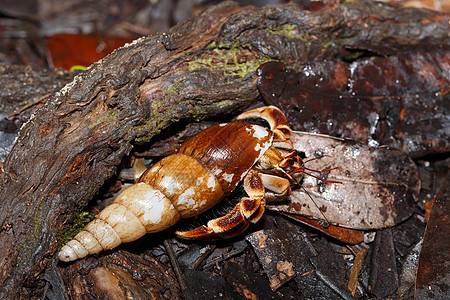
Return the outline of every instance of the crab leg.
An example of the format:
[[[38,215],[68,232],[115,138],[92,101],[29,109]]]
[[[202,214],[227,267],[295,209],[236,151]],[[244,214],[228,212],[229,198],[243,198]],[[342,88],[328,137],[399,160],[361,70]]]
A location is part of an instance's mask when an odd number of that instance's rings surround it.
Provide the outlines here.
[[[261,173],[260,176],[263,182],[265,188],[269,190],[265,192],[265,198],[269,192],[270,193],[277,197],[279,197],[286,196],[290,191],[290,184],[289,180],[275,175],[265,174]]]
[[[274,106],[267,106],[248,111],[241,114],[235,119],[242,120],[255,118],[259,118],[263,119],[268,122],[270,127],[274,134],[273,145],[278,148],[287,149],[293,149],[292,144],[288,141],[292,131],[289,126],[289,124],[285,116],[281,110]]]
[[[264,196],[264,185],[262,177],[262,174],[255,170],[251,170],[244,179],[244,188],[249,197],[242,198],[240,202],[236,205],[230,213],[222,217],[211,220],[207,223],[207,226],[201,226],[193,230],[184,232],[176,232],[177,235],[186,238],[196,238],[212,240],[213,239],[236,236],[247,229],[250,223],[248,222],[255,223],[260,219],[264,212],[264,207],[265,203]]]

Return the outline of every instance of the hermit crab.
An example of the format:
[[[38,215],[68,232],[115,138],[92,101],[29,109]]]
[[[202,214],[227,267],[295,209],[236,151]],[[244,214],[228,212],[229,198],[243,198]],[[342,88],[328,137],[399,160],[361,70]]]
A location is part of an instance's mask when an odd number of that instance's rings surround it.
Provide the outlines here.
[[[266,200],[271,200],[288,195],[291,189],[291,185],[296,183],[303,174],[303,161],[289,140],[291,130],[284,114],[275,106],[267,106],[248,111],[238,116],[238,120],[261,118],[269,123],[270,129],[258,125],[240,122],[224,123],[207,128],[184,142],[176,153],[164,158],[145,171],[136,183],[119,194],[113,203],[100,212],[98,216],[59,251],[59,260],[67,262],[116,247],[120,244],[135,241],[146,234],[161,231],[173,225],[182,218],[188,218],[201,214],[215,205],[234,190],[242,180],[246,196],[225,216],[210,220],[207,224],[190,231],[176,233],[181,237],[206,239],[225,238],[235,236],[247,229],[250,223],[256,223],[264,213]]]

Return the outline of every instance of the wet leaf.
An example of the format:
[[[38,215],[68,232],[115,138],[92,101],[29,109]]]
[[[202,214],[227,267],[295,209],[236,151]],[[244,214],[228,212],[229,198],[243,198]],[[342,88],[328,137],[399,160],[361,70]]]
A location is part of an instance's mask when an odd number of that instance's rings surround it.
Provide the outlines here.
[[[292,259],[292,247],[286,247],[291,241],[284,230],[261,230],[248,235],[247,239],[253,247],[266,274],[269,279],[269,284],[272,291],[275,291],[284,284],[296,276],[296,273]],[[303,244],[301,248],[306,247]],[[298,250],[300,248],[294,247]],[[292,241],[298,243],[298,241]]]
[[[297,214],[325,221],[324,215],[329,223],[354,229],[378,229],[392,226],[408,218],[413,212],[415,206],[412,195],[419,192],[420,185],[417,168],[412,160],[399,150],[383,148],[372,148],[366,145],[354,141],[335,138],[323,135],[300,132],[293,132],[291,139],[295,149],[305,153],[305,164],[308,169],[323,170],[331,168],[338,168],[329,172],[325,179],[342,183],[325,183],[309,175],[305,175],[301,188],[294,189],[289,197],[288,203],[268,205],[269,209]],[[305,171],[311,174],[318,174],[311,171]]]
[[[406,296],[410,289],[414,286],[417,270],[419,256],[422,245],[422,240],[420,240],[407,255],[402,264],[399,279],[398,296],[401,298]]]
[[[419,47],[412,48],[392,50],[396,53],[375,53],[369,57],[357,58],[350,63],[339,61],[308,62],[300,72],[285,68],[282,63],[272,62],[262,65],[259,70],[258,87],[266,102],[285,108],[285,112],[293,129],[350,138],[374,145],[388,145],[402,150],[411,156],[416,157],[431,153],[444,152],[450,147],[448,136],[450,104],[449,92],[450,80],[448,69],[450,58],[449,46]]]
[[[266,299],[263,297],[270,297],[270,299],[285,299],[284,296],[288,298],[294,299],[296,295],[288,290],[287,289],[285,294],[272,293],[270,288],[264,275],[258,274],[251,272],[231,261],[228,261],[224,267],[224,274],[227,282],[233,291],[226,290],[224,299],[248,299],[252,300],[261,299]]]
[[[416,281],[416,299],[450,299],[450,292],[448,284],[450,281],[449,263],[450,259],[450,248],[449,244],[450,236],[449,216],[450,212],[450,203],[449,201],[450,189],[448,185],[449,178],[447,175],[447,184],[444,184],[435,200],[426,230],[420,255]]]
[[[213,299],[224,293],[223,292],[223,286],[225,285],[224,278],[220,276],[215,276],[208,272],[199,271],[195,270],[187,269],[184,274],[186,279],[188,280],[188,289],[185,295],[185,299]]]
[[[369,266],[369,289],[372,294],[375,295],[376,299],[383,299],[395,293],[398,287],[398,275],[397,264],[395,254],[393,235],[391,229],[386,229],[384,230],[378,231],[374,242],[371,246],[369,252],[370,259],[367,259],[366,262]]]
[[[345,272],[343,267],[345,264],[343,257],[324,239],[318,239],[313,242],[309,239],[307,234],[298,226],[293,225],[288,221],[283,218],[278,218],[276,223],[278,228],[260,230],[248,235],[246,239],[252,247],[259,261],[272,289],[285,296],[283,299],[289,299],[287,284],[283,284],[289,282],[290,287],[296,282],[298,293],[293,299],[334,299],[337,294],[344,295],[349,294],[345,285]]]

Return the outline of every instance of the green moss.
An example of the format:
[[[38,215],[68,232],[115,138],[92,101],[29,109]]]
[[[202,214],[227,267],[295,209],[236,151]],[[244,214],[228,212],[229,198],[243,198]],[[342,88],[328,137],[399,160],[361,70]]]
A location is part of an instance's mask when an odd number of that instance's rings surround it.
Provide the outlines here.
[[[310,46],[311,45],[311,41],[310,41],[308,33],[304,34],[300,34],[296,37],[299,39],[303,42],[304,42],[306,46]]]
[[[284,25],[274,28],[267,28],[266,31],[271,34],[277,35],[284,36],[290,39],[298,39],[305,43],[306,46],[310,46],[311,44],[310,38],[308,33],[303,34],[298,30],[298,26],[294,24],[284,24]]]
[[[322,48],[326,49],[332,47],[340,46],[341,45],[350,44],[353,38],[352,36],[348,36],[344,37],[344,36],[339,38],[330,40],[325,40],[322,44]]]
[[[322,48],[328,48],[332,46],[334,46],[335,42],[334,40],[326,40],[326,41],[322,43]]]
[[[47,213],[46,206],[46,199],[44,198],[38,203],[29,203],[24,205],[33,205],[37,204],[34,211],[31,219],[31,223],[24,242],[18,245],[17,248],[20,254],[20,255],[17,259],[17,264],[23,266],[29,262],[33,255],[37,250],[41,241],[41,234]]]
[[[230,105],[234,102],[231,100],[221,100],[223,101],[219,101],[212,104],[212,106],[216,107],[220,107]]]
[[[295,38],[295,37],[297,34],[298,30],[298,26],[293,24],[285,24],[281,26],[274,28],[266,28],[266,31],[271,34],[279,35],[287,37],[291,39]]]
[[[210,51],[199,56],[189,62],[189,70],[194,71],[200,69],[209,69],[223,72],[225,76],[236,76],[239,78],[243,78],[248,74],[256,71],[259,66],[263,63],[274,60],[269,57],[255,52],[250,45],[240,45],[237,41],[231,45],[217,44],[214,42],[205,47]]]
[[[78,233],[84,229],[86,225],[90,222],[89,213],[87,212],[81,212],[77,214],[76,214],[74,218],[74,220],[72,224],[69,228],[63,229],[58,230],[57,236],[58,244],[58,248],[62,247],[64,245],[68,242]]]
[[[181,82],[180,81],[176,81],[176,82],[172,84],[165,90],[164,94],[164,98],[169,98],[173,95],[179,90],[181,86]]]
[[[160,133],[161,131],[167,123],[166,120],[170,120],[172,115],[175,114],[178,107],[177,105],[173,106],[168,103],[170,103],[170,99],[169,95],[175,93],[176,87],[172,85],[169,88],[169,93],[166,89],[164,101],[156,101],[152,102],[150,107],[151,111],[155,113],[148,118],[145,123],[139,126],[135,127],[135,132],[148,132],[145,136],[137,137],[134,142],[141,143],[146,143],[150,141],[152,137]]]
[[[165,99],[166,101],[151,103],[151,110],[155,112],[144,124],[135,128],[136,132],[148,132],[147,134],[136,138],[134,141],[139,144],[149,142],[153,137],[161,132],[168,124],[168,120],[174,120],[178,119],[180,114],[189,114],[189,117],[193,119],[203,119],[207,114],[208,106],[203,105],[199,106],[198,104],[202,100],[197,98],[185,100],[177,105],[171,105],[170,103],[171,99]],[[234,101],[228,100],[224,100],[209,104],[214,107],[228,105]],[[191,107],[188,112],[184,112],[180,111],[180,106],[187,107]]]
[[[109,125],[114,126],[116,122],[115,121],[118,116],[119,116],[119,112],[117,111],[113,111],[108,115],[102,116],[91,124],[89,125],[89,129],[93,129],[96,126],[104,122],[108,122]]]
[[[130,76],[133,77],[138,74],[139,74],[140,70],[140,68],[136,67],[137,68],[133,68],[130,73]]]
[[[221,49],[230,48],[230,47],[223,43],[220,43],[218,44],[214,41],[212,42],[205,47],[205,48],[211,50],[212,48],[212,50],[217,48]]]
[[[249,45],[241,45],[237,42],[230,44],[218,44],[213,42],[206,46],[207,51],[196,57],[188,63],[189,72],[206,69],[215,72],[222,72],[225,81],[230,82],[239,80],[248,74],[256,71],[259,66],[263,63],[274,60],[269,57],[263,55],[256,51]],[[132,129],[140,136],[134,139],[135,143],[147,143],[164,128],[168,125],[168,121],[178,119],[182,113],[185,117],[188,114],[190,118],[197,119],[201,119],[206,116],[208,109],[203,105],[197,105],[203,100],[200,98],[195,98],[185,99],[180,91],[185,87],[184,81],[173,81],[165,84],[162,101],[155,101],[151,103],[150,110],[154,113],[141,125]],[[210,104],[213,106],[221,106],[228,105],[229,101],[226,100]],[[188,111],[184,112],[180,111],[180,107],[191,107]]]

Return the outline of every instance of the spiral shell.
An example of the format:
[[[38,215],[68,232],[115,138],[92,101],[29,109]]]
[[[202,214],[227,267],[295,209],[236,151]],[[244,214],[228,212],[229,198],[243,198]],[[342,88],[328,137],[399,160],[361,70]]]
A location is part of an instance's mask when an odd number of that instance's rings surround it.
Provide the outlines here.
[[[93,254],[116,247],[120,244],[135,241],[147,233],[161,231],[173,225],[181,218],[188,218],[199,214],[209,209],[215,205],[235,188],[261,156],[265,153],[272,143],[272,132],[264,127],[241,123],[227,123],[210,127],[183,143],[177,154],[166,157],[144,172],[136,184],[131,186],[118,195],[114,202],[104,210],[66,245],[62,247],[58,255],[61,261],[68,262]]]

